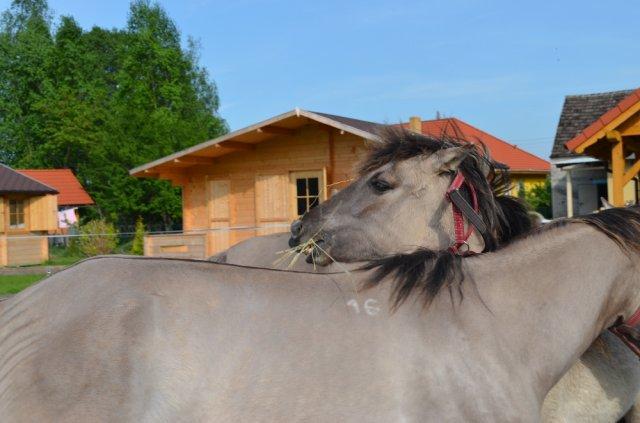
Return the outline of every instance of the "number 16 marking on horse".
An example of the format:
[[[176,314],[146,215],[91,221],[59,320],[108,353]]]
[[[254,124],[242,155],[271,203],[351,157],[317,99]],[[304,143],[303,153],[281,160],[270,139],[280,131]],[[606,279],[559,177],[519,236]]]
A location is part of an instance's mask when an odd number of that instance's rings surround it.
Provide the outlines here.
[[[374,316],[378,314],[381,310],[378,305],[378,301],[370,298],[364,302],[363,308],[366,314],[370,316]],[[354,299],[350,299],[346,304],[349,306],[353,307],[354,311],[358,314],[360,313],[360,307],[358,301]]]

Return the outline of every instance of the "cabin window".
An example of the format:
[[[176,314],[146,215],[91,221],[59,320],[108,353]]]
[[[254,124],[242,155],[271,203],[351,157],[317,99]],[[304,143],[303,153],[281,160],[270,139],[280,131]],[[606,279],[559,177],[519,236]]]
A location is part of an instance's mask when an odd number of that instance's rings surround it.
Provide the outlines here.
[[[9,228],[14,229],[21,229],[25,227],[25,221],[24,200],[14,199],[9,199]]]
[[[310,210],[318,205],[323,199],[323,192],[324,188],[323,177],[323,172],[298,172],[292,173],[291,178],[294,194],[294,209],[296,217],[300,217]]]

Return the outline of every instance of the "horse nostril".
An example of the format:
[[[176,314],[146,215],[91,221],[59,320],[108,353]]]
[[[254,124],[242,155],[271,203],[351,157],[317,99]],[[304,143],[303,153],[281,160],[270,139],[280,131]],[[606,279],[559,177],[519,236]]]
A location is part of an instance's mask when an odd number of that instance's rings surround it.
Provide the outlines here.
[[[293,221],[291,225],[290,230],[293,236],[295,237],[299,236],[300,233],[302,228],[302,221],[298,219],[298,220]]]
[[[288,243],[289,247],[293,248],[298,246],[299,244],[300,246],[300,239],[292,236],[289,240]]]

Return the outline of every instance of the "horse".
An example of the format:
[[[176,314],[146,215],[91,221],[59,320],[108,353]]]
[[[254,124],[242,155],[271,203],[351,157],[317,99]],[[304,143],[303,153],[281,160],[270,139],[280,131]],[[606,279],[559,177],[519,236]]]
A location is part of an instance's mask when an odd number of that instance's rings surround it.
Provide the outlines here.
[[[91,422],[110,421],[380,421],[538,421],[544,396],[603,330],[621,320],[627,320],[640,307],[640,209],[627,208],[561,221],[493,252],[462,256],[449,251],[420,250],[374,260],[362,272],[330,274],[278,271],[196,261],[112,256],[90,259],[55,274],[0,304],[0,413],[4,422],[39,421]]]
[[[292,225],[292,245],[304,243],[314,236],[313,260],[317,272],[331,272],[358,268],[357,262],[415,250],[419,247],[446,249],[454,243],[455,223],[451,204],[446,194],[451,182],[451,173],[461,171],[466,179],[465,189],[473,188],[477,197],[479,211],[488,227],[488,244],[492,249],[528,232],[531,228],[530,215],[522,203],[509,195],[508,173],[496,167],[484,151],[458,140],[427,137],[404,131],[389,131],[382,135],[382,142],[373,146],[369,155],[361,166],[358,179],[348,187],[314,209]],[[550,394],[543,411],[544,421],[616,421],[633,405],[640,388],[640,375],[635,356],[616,338],[606,331]],[[266,267],[287,268],[286,260],[275,263],[275,252],[286,249],[288,234],[277,234],[245,241],[224,253],[226,262]],[[483,237],[476,230],[469,238],[465,247],[477,252],[485,248]],[[312,267],[298,259],[293,268],[303,270]]]

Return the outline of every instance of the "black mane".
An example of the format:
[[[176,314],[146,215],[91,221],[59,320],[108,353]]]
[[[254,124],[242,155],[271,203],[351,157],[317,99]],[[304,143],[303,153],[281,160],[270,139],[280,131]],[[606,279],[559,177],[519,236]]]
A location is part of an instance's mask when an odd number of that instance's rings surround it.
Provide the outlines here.
[[[469,183],[475,187],[478,197],[480,213],[490,232],[490,236],[484,251],[491,251],[519,236],[528,233],[532,228],[531,219],[528,213],[528,209],[524,202],[517,198],[509,195],[511,188],[510,176],[507,167],[492,161],[483,143],[474,144],[460,137],[452,137],[444,133],[438,137],[427,136],[408,131],[404,129],[388,128],[381,135],[381,142],[371,145],[371,151],[360,167],[360,176],[366,174],[388,163],[423,155],[430,155],[440,150],[455,147],[464,147],[467,153],[459,168]],[[461,133],[454,127],[454,133]]]
[[[388,276],[392,277],[395,284],[392,294],[392,308],[395,309],[415,293],[421,296],[426,307],[435,298],[444,287],[448,288],[450,294],[455,289],[459,290],[464,280],[465,276],[462,266],[465,258],[447,251],[436,251],[421,249],[408,254],[401,254],[375,260],[366,265],[363,269],[368,270],[374,269],[373,277],[363,287],[368,288],[378,285]],[[572,224],[586,224],[603,233],[616,243],[626,253],[640,253],[640,207],[635,207],[610,209],[598,213],[572,218],[560,219],[540,228],[529,235],[533,237],[540,233],[545,233]]]

